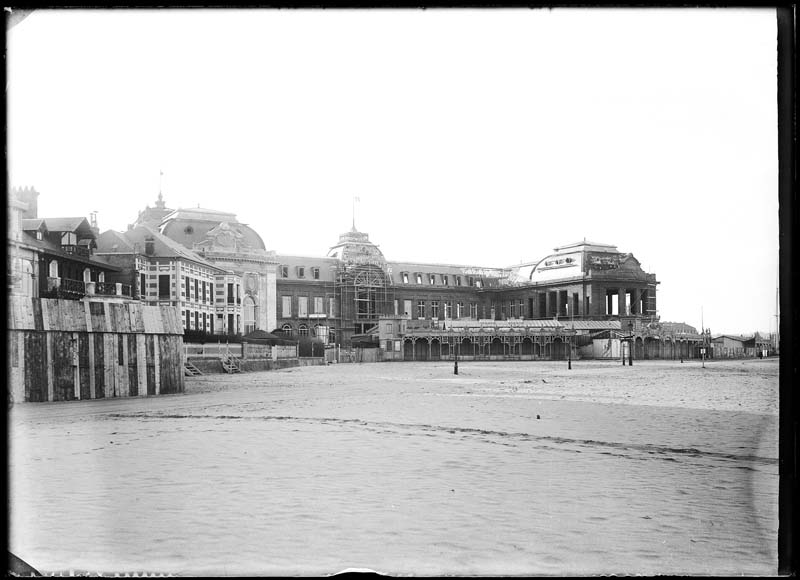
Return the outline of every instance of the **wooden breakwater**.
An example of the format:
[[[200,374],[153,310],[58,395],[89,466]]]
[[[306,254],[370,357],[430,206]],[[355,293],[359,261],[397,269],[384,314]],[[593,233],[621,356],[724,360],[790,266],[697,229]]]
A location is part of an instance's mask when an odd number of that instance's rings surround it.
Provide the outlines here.
[[[184,392],[183,346],[183,331],[178,309],[166,306],[149,306],[134,302],[43,299],[11,295],[9,299],[8,352],[8,392],[10,402],[28,401],[33,402],[153,395]]]

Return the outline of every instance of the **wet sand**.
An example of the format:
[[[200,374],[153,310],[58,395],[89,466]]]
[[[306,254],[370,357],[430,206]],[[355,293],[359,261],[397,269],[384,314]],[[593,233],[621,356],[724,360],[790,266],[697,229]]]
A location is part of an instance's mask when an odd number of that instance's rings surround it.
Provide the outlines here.
[[[41,571],[160,572],[206,574],[330,574],[353,566],[394,574],[746,574],[775,574],[777,565],[778,413],[778,360],[694,362],[637,361],[633,368],[614,362],[575,361],[571,371],[562,362],[460,363],[457,377],[451,363],[345,364],[236,375],[209,375],[187,379],[187,394],[136,399],[16,405],[10,413],[10,550]]]

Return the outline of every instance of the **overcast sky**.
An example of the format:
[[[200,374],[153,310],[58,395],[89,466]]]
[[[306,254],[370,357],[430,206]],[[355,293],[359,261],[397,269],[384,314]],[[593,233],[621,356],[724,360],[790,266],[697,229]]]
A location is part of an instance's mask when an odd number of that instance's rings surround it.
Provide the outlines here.
[[[158,195],[160,170],[167,207],[205,207],[233,212],[260,233],[268,248],[284,254],[322,256],[352,224],[354,195],[359,197],[354,220],[389,259],[503,267],[545,257],[555,247],[587,238],[631,253],[659,279],[658,304],[661,320],[702,324],[715,333],[775,330],[778,241],[776,16],[771,9],[646,9],[460,10],[160,10],[36,11],[7,34],[8,154],[10,184],[38,188],[40,217],[98,215],[99,228],[122,230]]]

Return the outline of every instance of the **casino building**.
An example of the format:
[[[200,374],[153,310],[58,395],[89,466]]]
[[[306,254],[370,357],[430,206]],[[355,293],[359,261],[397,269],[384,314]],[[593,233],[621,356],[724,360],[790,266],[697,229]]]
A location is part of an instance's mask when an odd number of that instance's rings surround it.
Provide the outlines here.
[[[619,251],[616,246],[584,240],[554,248],[550,254],[538,260],[505,268],[387,260],[378,246],[353,225],[321,256],[295,256],[268,251],[260,236],[230,213],[202,208],[167,209],[160,195],[155,207],[142,211],[133,227],[145,224],[217,269],[205,273],[215,298],[213,306],[201,304],[206,315],[214,314],[214,323],[193,325],[194,317],[184,313],[195,306],[189,299],[192,280],[175,280],[188,301],[182,304],[187,327],[222,334],[245,334],[257,328],[294,337],[307,336],[344,347],[366,343],[379,344],[385,359],[425,360],[451,357],[560,358],[574,353],[588,355],[590,342],[600,337],[630,345],[636,358],[692,356],[705,336],[684,332],[679,336],[659,323],[657,312],[657,280],[655,274],[645,272],[633,254]]]

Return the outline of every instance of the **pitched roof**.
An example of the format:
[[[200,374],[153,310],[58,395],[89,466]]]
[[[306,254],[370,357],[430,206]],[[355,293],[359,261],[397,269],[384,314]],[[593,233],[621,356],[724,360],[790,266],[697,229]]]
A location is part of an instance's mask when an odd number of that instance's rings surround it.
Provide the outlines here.
[[[98,253],[133,253],[135,249],[134,243],[126,237],[124,233],[113,230],[108,230],[99,235],[97,241],[98,249]]]
[[[46,231],[47,227],[43,218],[26,218],[21,220],[21,229],[24,231]]]
[[[91,227],[87,219],[83,217],[65,217],[61,218],[43,218],[48,230],[54,232],[75,232],[79,230],[83,231],[85,233],[91,233]]]
[[[101,253],[110,252],[115,240],[121,237],[129,244],[138,244],[143,252],[146,238],[152,238],[154,242],[154,257],[176,257],[192,261],[222,271],[226,270],[208,261],[196,253],[165,236],[149,225],[141,224],[123,233],[115,232],[111,235],[106,236],[106,231],[101,237],[99,248]]]

